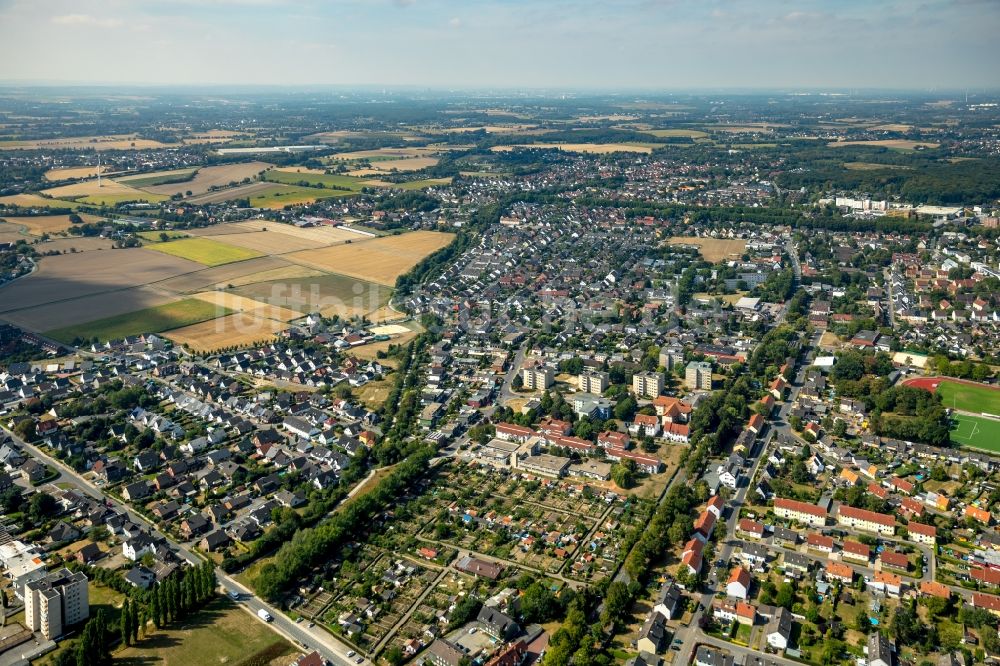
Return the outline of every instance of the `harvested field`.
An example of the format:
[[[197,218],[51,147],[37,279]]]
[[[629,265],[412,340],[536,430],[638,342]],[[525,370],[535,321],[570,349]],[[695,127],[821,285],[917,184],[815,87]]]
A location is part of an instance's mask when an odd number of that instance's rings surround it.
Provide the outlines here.
[[[310,174],[324,175],[328,172],[324,169],[322,169],[298,166],[285,166],[281,167],[274,167],[273,172],[289,173]]]
[[[849,141],[836,141],[827,143],[827,147],[864,146],[869,146],[882,147],[899,150],[915,150],[918,148],[924,148],[931,149],[938,148],[940,144],[936,142],[928,142],[898,139],[885,139],[887,140]]]
[[[288,328],[287,324],[276,320],[259,317],[246,313],[238,313],[169,331],[163,336],[178,344],[185,345],[198,352],[208,352],[231,346],[245,346],[273,340],[280,332]]]
[[[49,198],[36,194],[16,194],[0,197],[0,206],[12,206],[46,208],[60,208],[76,210],[82,204],[72,201]]]
[[[242,163],[202,167],[192,180],[182,183],[157,185],[143,188],[150,192],[164,195],[183,194],[190,191],[196,196],[207,193],[213,187],[223,187],[235,182],[240,182],[247,178],[254,178],[259,173],[271,167],[270,163],[259,161],[251,161]]]
[[[25,227],[28,233],[38,236],[45,234],[52,234],[64,232],[72,226],[68,215],[47,215],[43,216],[25,216],[21,217],[5,216],[0,219],[8,223]],[[80,216],[87,222],[95,222],[104,219],[97,216],[84,214]]]
[[[189,180],[196,172],[198,168],[185,168],[179,169],[162,171],[131,175],[115,178],[116,182],[123,183],[135,188],[145,188],[151,186],[173,183],[179,180]]]
[[[193,204],[201,204],[220,203],[233,200],[253,197],[257,192],[267,191],[274,187],[273,184],[265,182],[253,182],[246,185],[199,194],[185,200]],[[190,182],[185,185],[191,185]]]
[[[108,239],[95,237],[71,236],[64,238],[59,238],[41,243],[37,244],[35,249],[41,252],[57,251],[62,252],[85,252],[101,250],[110,250],[114,248],[115,241]]]
[[[435,157],[416,157],[394,160],[385,160],[372,163],[375,170],[379,172],[385,172],[398,171],[402,172],[411,171],[415,171],[431,167],[437,165],[440,160]]]
[[[228,244],[245,248],[264,254],[276,254],[320,247],[324,245],[323,243],[302,238],[292,235],[270,230],[276,227],[283,227],[288,225],[272,225],[268,231],[252,231],[236,234],[225,234],[218,236],[204,235],[199,238],[223,241]]]
[[[0,289],[0,312],[8,312],[64,300],[66,313],[65,322],[75,322],[88,315],[86,308],[78,308],[75,301],[83,296],[103,292],[120,290],[155,282],[202,269],[201,265],[191,261],[150,251],[143,248],[124,249],[66,254],[43,258],[34,273]]]
[[[694,139],[707,137],[709,135],[706,132],[698,130],[684,129],[654,129],[643,132],[660,138],[673,137],[686,137]]]
[[[602,154],[609,154],[617,152],[651,153],[653,148],[647,145],[631,144],[563,143],[535,143],[533,144],[519,144],[495,146],[490,149],[495,152],[507,152],[517,148],[554,149],[570,152]]]
[[[96,178],[98,172],[97,165],[91,166],[71,167],[51,169],[44,174],[44,179],[52,181],[71,180],[89,178]],[[102,165],[100,171],[103,176],[109,174],[109,167]]]
[[[231,292],[260,302],[264,302],[305,313],[320,311],[325,316],[337,315],[344,317],[371,314],[387,304],[392,290],[386,286],[360,280],[343,275],[321,274],[308,277],[276,279],[255,282],[238,287]]]
[[[718,263],[729,259],[741,257],[746,247],[746,240],[738,239],[720,239],[693,237],[673,237],[668,240],[669,245],[688,245],[697,246],[699,251],[706,260],[714,263]]]
[[[135,135],[106,135],[104,136],[95,136],[19,141],[0,141],[0,150],[72,149],[117,150],[137,150],[168,147],[168,145],[154,140],[140,138]]]
[[[389,236],[326,248],[305,251],[284,255],[290,261],[315,268],[389,286],[394,285],[397,277],[409,270],[426,256],[450,243],[453,236],[447,233],[427,231],[419,231],[394,236]]]
[[[93,179],[47,189],[42,192],[52,197],[63,198],[74,198],[83,202],[97,205],[117,203],[123,201],[143,201],[154,202],[166,200],[168,197],[161,195],[148,193],[125,184],[108,179],[102,179],[99,185],[97,179]]]
[[[203,237],[199,238],[188,238],[151,245],[149,249],[197,262],[206,266],[215,266],[247,260],[263,256],[259,252]]]
[[[110,340],[150,332],[157,333],[206,321],[228,314],[226,309],[198,299],[189,298],[149,308],[52,330],[46,333],[49,337],[69,344],[75,339],[87,339]]]
[[[423,189],[429,187],[433,187],[450,184],[452,180],[451,176],[444,178],[431,178],[405,182],[403,183],[378,183],[387,187],[409,190]],[[377,181],[370,181],[374,183]]]
[[[887,170],[908,170],[912,168],[901,165],[893,165],[865,162],[845,162],[843,165],[845,169],[860,171]]]
[[[22,227],[10,224],[4,222],[0,222],[0,243],[6,243],[8,242],[15,243],[20,240],[30,241],[34,240],[31,236],[27,234],[26,230]]]
[[[234,293],[229,293],[222,291],[207,291],[195,294],[193,298],[212,304],[220,308],[236,313],[247,313],[258,317],[285,322],[300,318],[302,313],[275,305],[245,297]]]
[[[301,228],[288,224],[278,222],[259,220],[252,220],[224,226],[229,226],[247,231],[274,231],[282,234],[313,241],[325,245],[340,243],[348,240],[357,241],[365,239],[369,236],[338,227],[324,226]]]
[[[231,280],[254,275],[260,272],[283,268],[293,264],[275,257],[261,257],[259,258],[205,269],[199,265],[195,264],[203,269],[158,282],[157,287],[179,293],[188,293],[206,290],[219,284],[226,285]]]
[[[230,285],[235,287],[272,281],[277,282],[328,275],[320,271],[306,267],[292,264],[287,266],[262,271],[235,278],[230,279],[224,283],[217,283],[214,287],[225,288]]]
[[[230,130],[218,129],[204,132],[196,132],[182,140],[184,143],[190,145],[196,145],[212,143],[225,143],[230,142],[238,138],[252,138],[251,134]]]
[[[13,323],[33,331],[45,331],[65,327],[67,323],[76,320],[82,321],[112,317],[162,305],[178,300],[178,297],[147,286],[76,298],[70,305],[59,302],[1,315]]]

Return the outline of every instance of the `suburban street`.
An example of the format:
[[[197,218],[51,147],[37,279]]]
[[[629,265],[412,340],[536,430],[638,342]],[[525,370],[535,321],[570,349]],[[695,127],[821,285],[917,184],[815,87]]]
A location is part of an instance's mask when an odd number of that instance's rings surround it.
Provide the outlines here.
[[[348,658],[347,653],[353,651],[320,627],[310,628],[294,622],[278,609],[255,596],[253,592],[217,568],[216,575],[219,585],[228,593],[235,592],[240,595],[239,604],[258,621],[262,621],[256,614],[258,610],[265,609],[274,619],[269,625],[276,631],[305,651],[315,649],[339,666],[346,666],[356,663],[356,658]],[[36,457],[58,470],[61,475],[52,481],[69,480],[84,493],[126,513],[134,523],[147,525],[152,535],[166,540],[182,558],[192,564],[199,564],[203,559],[182,544],[162,533],[145,517],[134,511],[127,505],[103,493],[100,488],[60,461],[33,445],[23,440],[7,429],[2,428],[19,445]],[[363,479],[353,490],[352,494],[365,483]]]

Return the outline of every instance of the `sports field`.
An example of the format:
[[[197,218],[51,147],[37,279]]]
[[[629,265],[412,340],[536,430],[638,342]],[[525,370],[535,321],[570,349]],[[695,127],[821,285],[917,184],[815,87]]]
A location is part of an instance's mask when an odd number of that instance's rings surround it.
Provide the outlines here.
[[[148,249],[189,260],[208,266],[216,266],[261,257],[262,253],[246,248],[236,246],[206,238],[186,238],[184,239],[149,245]]]
[[[952,416],[953,428],[951,432],[951,440],[962,445],[994,452],[1000,452],[1000,421],[961,414],[956,414]]]
[[[946,407],[963,411],[977,413],[986,413],[1000,416],[1000,390],[989,387],[943,380],[938,386],[937,393],[942,397],[942,404]]]
[[[196,298],[188,298],[171,303],[94,321],[62,328],[47,332],[47,336],[65,343],[71,343],[75,339],[88,339],[111,340],[150,332],[157,333],[168,330],[191,325],[225,315],[232,311]]]

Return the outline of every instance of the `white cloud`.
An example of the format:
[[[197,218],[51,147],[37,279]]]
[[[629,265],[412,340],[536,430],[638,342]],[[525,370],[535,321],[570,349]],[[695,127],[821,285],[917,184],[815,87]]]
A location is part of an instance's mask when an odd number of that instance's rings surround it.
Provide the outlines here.
[[[51,21],[56,24],[63,25],[88,26],[110,28],[119,27],[123,23],[121,19],[113,18],[100,18],[87,14],[67,14],[52,17]]]
[[[460,28],[462,25],[462,20],[457,17],[453,17],[448,21],[448,25],[453,28]]]

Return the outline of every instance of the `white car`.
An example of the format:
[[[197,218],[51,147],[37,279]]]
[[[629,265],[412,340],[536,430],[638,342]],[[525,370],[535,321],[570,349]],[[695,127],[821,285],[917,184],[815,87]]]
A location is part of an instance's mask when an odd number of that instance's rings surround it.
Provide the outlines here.
[[[347,653],[346,657],[350,658],[354,657],[356,654],[356,652],[352,650],[348,652]]]

